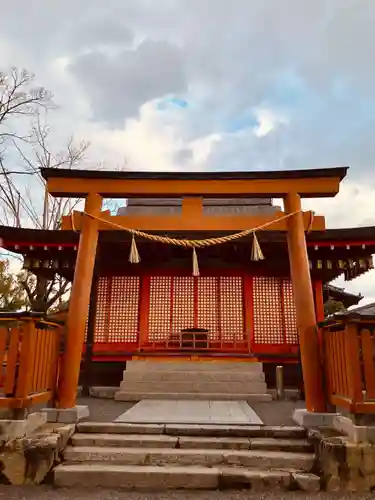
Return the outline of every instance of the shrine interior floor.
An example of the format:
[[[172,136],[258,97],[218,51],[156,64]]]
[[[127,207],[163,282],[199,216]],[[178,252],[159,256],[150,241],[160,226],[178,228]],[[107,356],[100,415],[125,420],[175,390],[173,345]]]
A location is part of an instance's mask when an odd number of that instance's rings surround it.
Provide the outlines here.
[[[305,408],[305,401],[288,401],[254,402],[250,405],[265,425],[295,425],[292,419],[293,411],[297,408]],[[93,397],[79,397],[76,404],[88,406],[90,410],[90,421],[105,422],[111,422],[115,420],[126,411],[135,406],[135,402],[117,402],[112,399],[105,399]]]
[[[151,424],[197,424],[230,425],[262,425],[263,422],[252,408],[248,405],[246,401],[221,401],[199,400],[195,401],[181,400],[143,400],[125,412],[116,419],[117,422]]]

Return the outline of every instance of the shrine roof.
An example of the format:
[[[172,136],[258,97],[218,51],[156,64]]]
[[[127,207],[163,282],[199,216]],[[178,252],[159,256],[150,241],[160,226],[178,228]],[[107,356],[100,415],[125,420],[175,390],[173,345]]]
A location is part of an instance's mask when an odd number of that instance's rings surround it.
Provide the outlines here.
[[[340,178],[341,180],[347,175],[348,166],[340,167],[295,170],[241,171],[181,172],[180,171],[168,172],[144,171],[118,171],[96,170],[63,169],[59,168],[41,168],[41,176],[46,180],[53,178],[70,179],[112,179],[135,180],[220,180],[231,180],[286,179],[329,178]]]
[[[12,244],[25,244],[29,245],[34,243],[40,245],[47,244],[66,246],[72,246],[77,244],[79,240],[79,233],[69,230],[48,230],[25,228],[18,228],[0,225],[0,239],[2,239],[5,246]],[[336,229],[327,229],[323,231],[314,231],[306,235],[307,243],[311,245],[318,243],[324,246],[333,243],[339,243],[350,244],[350,243],[375,245],[375,226],[363,227]],[[201,239],[209,237],[221,236],[234,233],[232,231],[153,231],[152,234],[168,234],[169,237]],[[113,242],[130,241],[131,237],[129,233],[119,230],[112,231],[100,231],[100,242]],[[286,242],[286,233],[283,231],[269,231],[259,231],[257,234],[259,241],[267,243],[279,242],[281,243]],[[248,241],[252,240],[252,234],[237,241]],[[140,236],[139,241],[144,240]]]
[[[354,305],[358,305],[358,304],[364,297],[360,294],[354,294],[349,292],[343,288],[338,287],[331,284],[324,284],[324,292],[326,299],[331,298],[343,302],[344,306],[348,308]]]
[[[373,322],[375,319],[375,303],[373,302],[366,305],[361,306],[353,308],[347,311],[337,313],[328,318],[324,321],[318,324],[320,326],[324,326],[334,324],[337,320],[346,321],[356,321],[360,320],[364,321],[368,320]]]

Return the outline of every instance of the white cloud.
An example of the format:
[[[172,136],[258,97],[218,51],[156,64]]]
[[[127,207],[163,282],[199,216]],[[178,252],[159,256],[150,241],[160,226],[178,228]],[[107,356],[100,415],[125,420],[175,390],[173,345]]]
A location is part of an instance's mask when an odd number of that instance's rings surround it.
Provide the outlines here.
[[[375,225],[375,212],[373,208],[375,193],[375,188],[371,182],[368,184],[360,182],[351,181],[349,173],[349,178],[341,183],[341,188],[339,194],[334,198],[325,198],[308,200],[304,200],[303,208],[314,210],[317,215],[325,215],[328,228],[339,228],[362,227]],[[349,282],[345,282],[343,277],[338,278],[334,284],[345,288],[350,292],[356,294],[362,294],[364,297],[360,304],[364,305],[368,303],[375,302],[375,271],[373,270]]]
[[[372,63],[375,34],[373,27],[375,4],[373,0],[288,0],[272,3],[262,0],[160,0],[114,0],[106,4],[99,0],[66,1],[17,0],[2,5],[2,30],[0,38],[0,58],[5,65],[26,66],[37,74],[38,82],[52,89],[61,108],[50,117],[58,148],[63,138],[71,134],[91,140],[90,161],[93,165],[101,163],[110,169],[126,164],[127,168],[163,170],[188,169],[245,170],[309,168],[348,164],[352,167],[339,195],[333,200],[307,200],[306,205],[327,216],[328,227],[345,227],[374,224],[375,160],[375,67]],[[160,110],[157,102],[171,95],[177,95],[189,104],[183,109],[170,107]],[[372,297],[371,273],[351,283],[350,287],[364,287],[363,293]],[[243,123],[243,129],[233,131],[233,123]]]
[[[269,109],[260,109],[255,110],[255,115],[258,121],[259,125],[254,128],[254,134],[258,137],[262,137],[266,135],[272,131],[280,124],[288,124],[286,118],[279,116],[273,111]]]
[[[328,228],[335,228],[362,227],[375,225],[375,213],[374,209],[375,187],[374,183],[370,179],[368,183],[351,180],[351,173],[349,169],[348,178],[341,183],[339,194],[335,198],[308,199],[304,200],[303,207],[309,210],[312,209],[318,214],[325,215]]]

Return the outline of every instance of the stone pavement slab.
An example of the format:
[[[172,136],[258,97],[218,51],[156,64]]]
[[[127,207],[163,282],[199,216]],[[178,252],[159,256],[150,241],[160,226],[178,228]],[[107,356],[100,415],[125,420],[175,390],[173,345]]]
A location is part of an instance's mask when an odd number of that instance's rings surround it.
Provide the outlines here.
[[[174,424],[235,425],[262,425],[263,422],[246,401],[220,401],[200,400],[196,401],[178,400],[142,400],[117,418],[115,422],[137,423]]]

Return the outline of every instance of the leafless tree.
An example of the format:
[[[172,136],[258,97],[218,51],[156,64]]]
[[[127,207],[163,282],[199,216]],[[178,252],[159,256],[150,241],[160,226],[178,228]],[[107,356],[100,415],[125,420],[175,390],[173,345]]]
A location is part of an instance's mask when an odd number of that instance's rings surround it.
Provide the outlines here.
[[[58,229],[63,215],[69,214],[80,201],[51,197],[45,188],[45,182],[40,173],[40,168],[78,168],[84,159],[89,143],[82,141],[77,143],[72,137],[68,139],[63,149],[57,151],[53,143],[52,131],[47,122],[47,111],[53,106],[51,93],[41,87],[35,88],[32,85],[34,77],[24,70],[12,69],[9,74],[0,73],[0,224],[20,227],[25,225],[40,229]],[[26,270],[19,276],[29,298],[31,310],[46,311],[64,298],[69,293],[69,282],[57,275],[51,281],[39,274],[36,278]],[[28,117],[29,126],[26,133],[18,133],[19,117]],[[16,168],[7,169],[7,163],[10,151],[12,156],[18,158],[19,164]]]
[[[34,86],[35,76],[24,69],[13,68],[8,72],[0,72],[0,144],[4,145],[8,139],[27,139],[27,136],[17,133],[13,126],[15,118],[35,115],[39,110],[53,107],[52,95],[49,91],[42,87]]]

